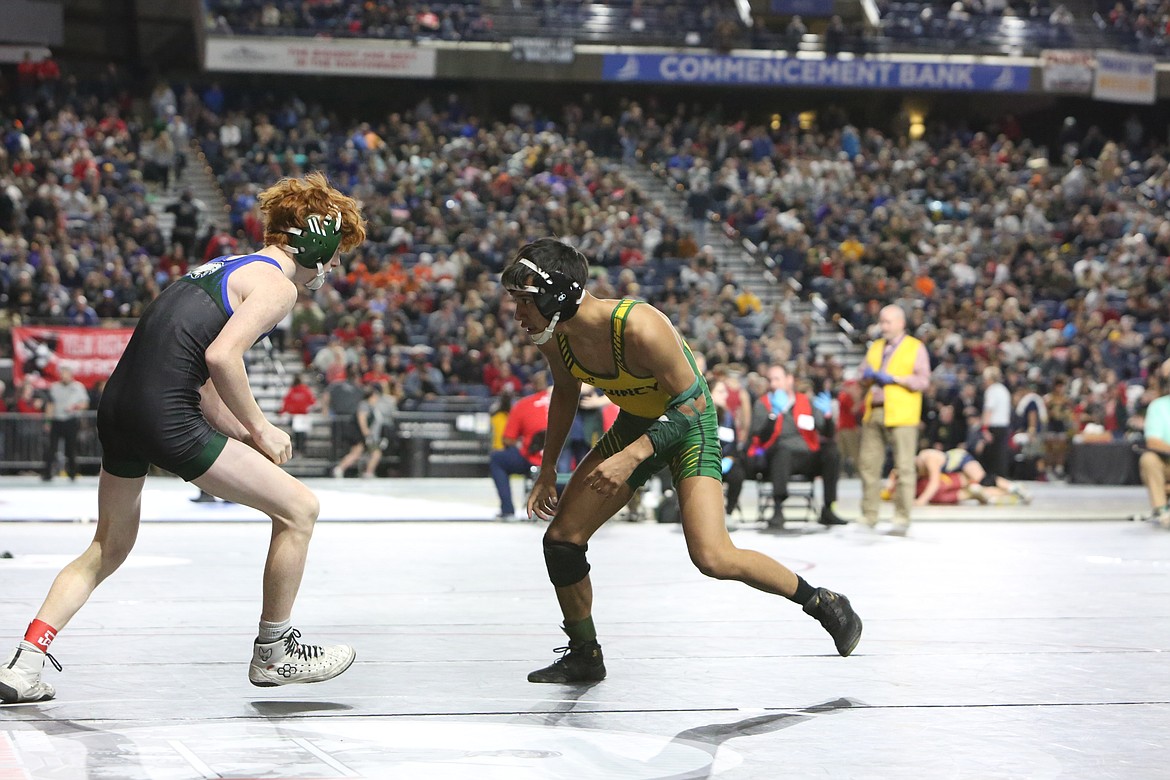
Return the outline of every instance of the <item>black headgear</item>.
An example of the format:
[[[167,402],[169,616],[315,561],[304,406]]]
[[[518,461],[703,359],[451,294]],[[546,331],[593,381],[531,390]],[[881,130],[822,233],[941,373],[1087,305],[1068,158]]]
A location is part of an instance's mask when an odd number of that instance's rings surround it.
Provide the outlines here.
[[[533,283],[520,288],[519,291],[532,294],[534,302],[539,312],[547,319],[551,320],[559,313],[559,321],[566,321],[575,315],[584,295],[584,290],[581,284],[571,279],[565,274],[556,270],[547,271],[538,267],[534,262],[522,257],[518,262],[532,271],[536,278],[532,280]]]
[[[542,316],[549,320],[549,324],[543,333],[533,337],[533,341],[538,344],[543,344],[551,337],[553,330],[559,322],[568,320],[576,314],[585,292],[583,286],[560,271],[542,269],[526,258],[520,258],[518,263],[533,271],[534,277],[530,284],[517,288],[516,291],[531,294],[535,305]]]

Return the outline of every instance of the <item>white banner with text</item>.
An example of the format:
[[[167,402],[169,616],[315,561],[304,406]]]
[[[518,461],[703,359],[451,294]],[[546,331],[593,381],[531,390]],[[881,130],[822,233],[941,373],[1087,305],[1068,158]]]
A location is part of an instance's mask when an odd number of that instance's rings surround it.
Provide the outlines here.
[[[1042,81],[1044,91],[1049,92],[1087,94],[1091,91],[1094,82],[1093,59],[1093,52],[1088,50],[1046,50],[1041,53]]]
[[[381,40],[355,39],[224,37],[209,37],[206,42],[205,59],[206,68],[211,71],[290,73],[310,75],[339,75],[434,78],[436,70],[436,53],[434,49],[411,46],[405,43]]]
[[[1145,104],[1154,104],[1156,95],[1156,79],[1155,58],[1151,56],[1130,54],[1113,51],[1097,50],[1096,55],[1096,68],[1093,97],[1098,100],[1124,103]]]

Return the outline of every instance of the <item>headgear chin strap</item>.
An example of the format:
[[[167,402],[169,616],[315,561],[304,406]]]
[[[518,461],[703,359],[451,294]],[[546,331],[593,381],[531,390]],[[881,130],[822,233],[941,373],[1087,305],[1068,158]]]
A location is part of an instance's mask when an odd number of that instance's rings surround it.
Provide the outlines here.
[[[526,258],[520,258],[518,263],[530,269],[536,277],[533,283],[516,289],[520,292],[532,294],[534,303],[541,315],[549,320],[548,326],[540,333],[530,337],[534,344],[542,345],[550,339],[557,324],[570,319],[575,315],[584,297],[585,291],[581,284],[571,279],[560,271],[545,271]]]
[[[547,343],[552,336],[555,328],[560,319],[560,314],[556,313],[550,321],[548,326],[538,334],[530,336],[532,342],[538,346]]]
[[[317,263],[317,274],[315,278],[305,283],[305,287],[310,291],[317,291],[323,286],[328,272],[321,263]]]
[[[327,273],[326,266],[336,253],[341,242],[342,234],[342,218],[339,210],[325,216],[312,215],[308,217],[304,228],[288,227],[283,230],[290,237],[285,248],[297,264],[306,268],[316,268],[317,276],[304,286],[311,291],[316,291],[323,286]]]

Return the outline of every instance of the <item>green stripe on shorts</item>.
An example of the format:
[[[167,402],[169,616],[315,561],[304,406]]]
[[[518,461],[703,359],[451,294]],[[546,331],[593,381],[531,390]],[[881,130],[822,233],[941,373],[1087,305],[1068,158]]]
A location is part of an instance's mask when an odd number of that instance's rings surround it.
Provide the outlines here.
[[[150,463],[144,460],[131,459],[115,460],[107,458],[103,458],[101,466],[103,470],[113,476],[126,479],[137,479],[147,475]]]
[[[203,475],[211,466],[221,453],[226,445],[227,437],[221,433],[216,432],[211,439],[196,456],[184,462],[173,470],[176,475],[189,482]]]

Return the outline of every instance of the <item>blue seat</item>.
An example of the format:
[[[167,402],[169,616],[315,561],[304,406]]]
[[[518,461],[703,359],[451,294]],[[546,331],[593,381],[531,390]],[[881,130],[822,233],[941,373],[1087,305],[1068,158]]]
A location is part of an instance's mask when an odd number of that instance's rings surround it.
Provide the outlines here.
[[[663,278],[672,277],[677,279],[685,262],[684,260],[673,258],[664,258],[661,262],[661,269]]]

